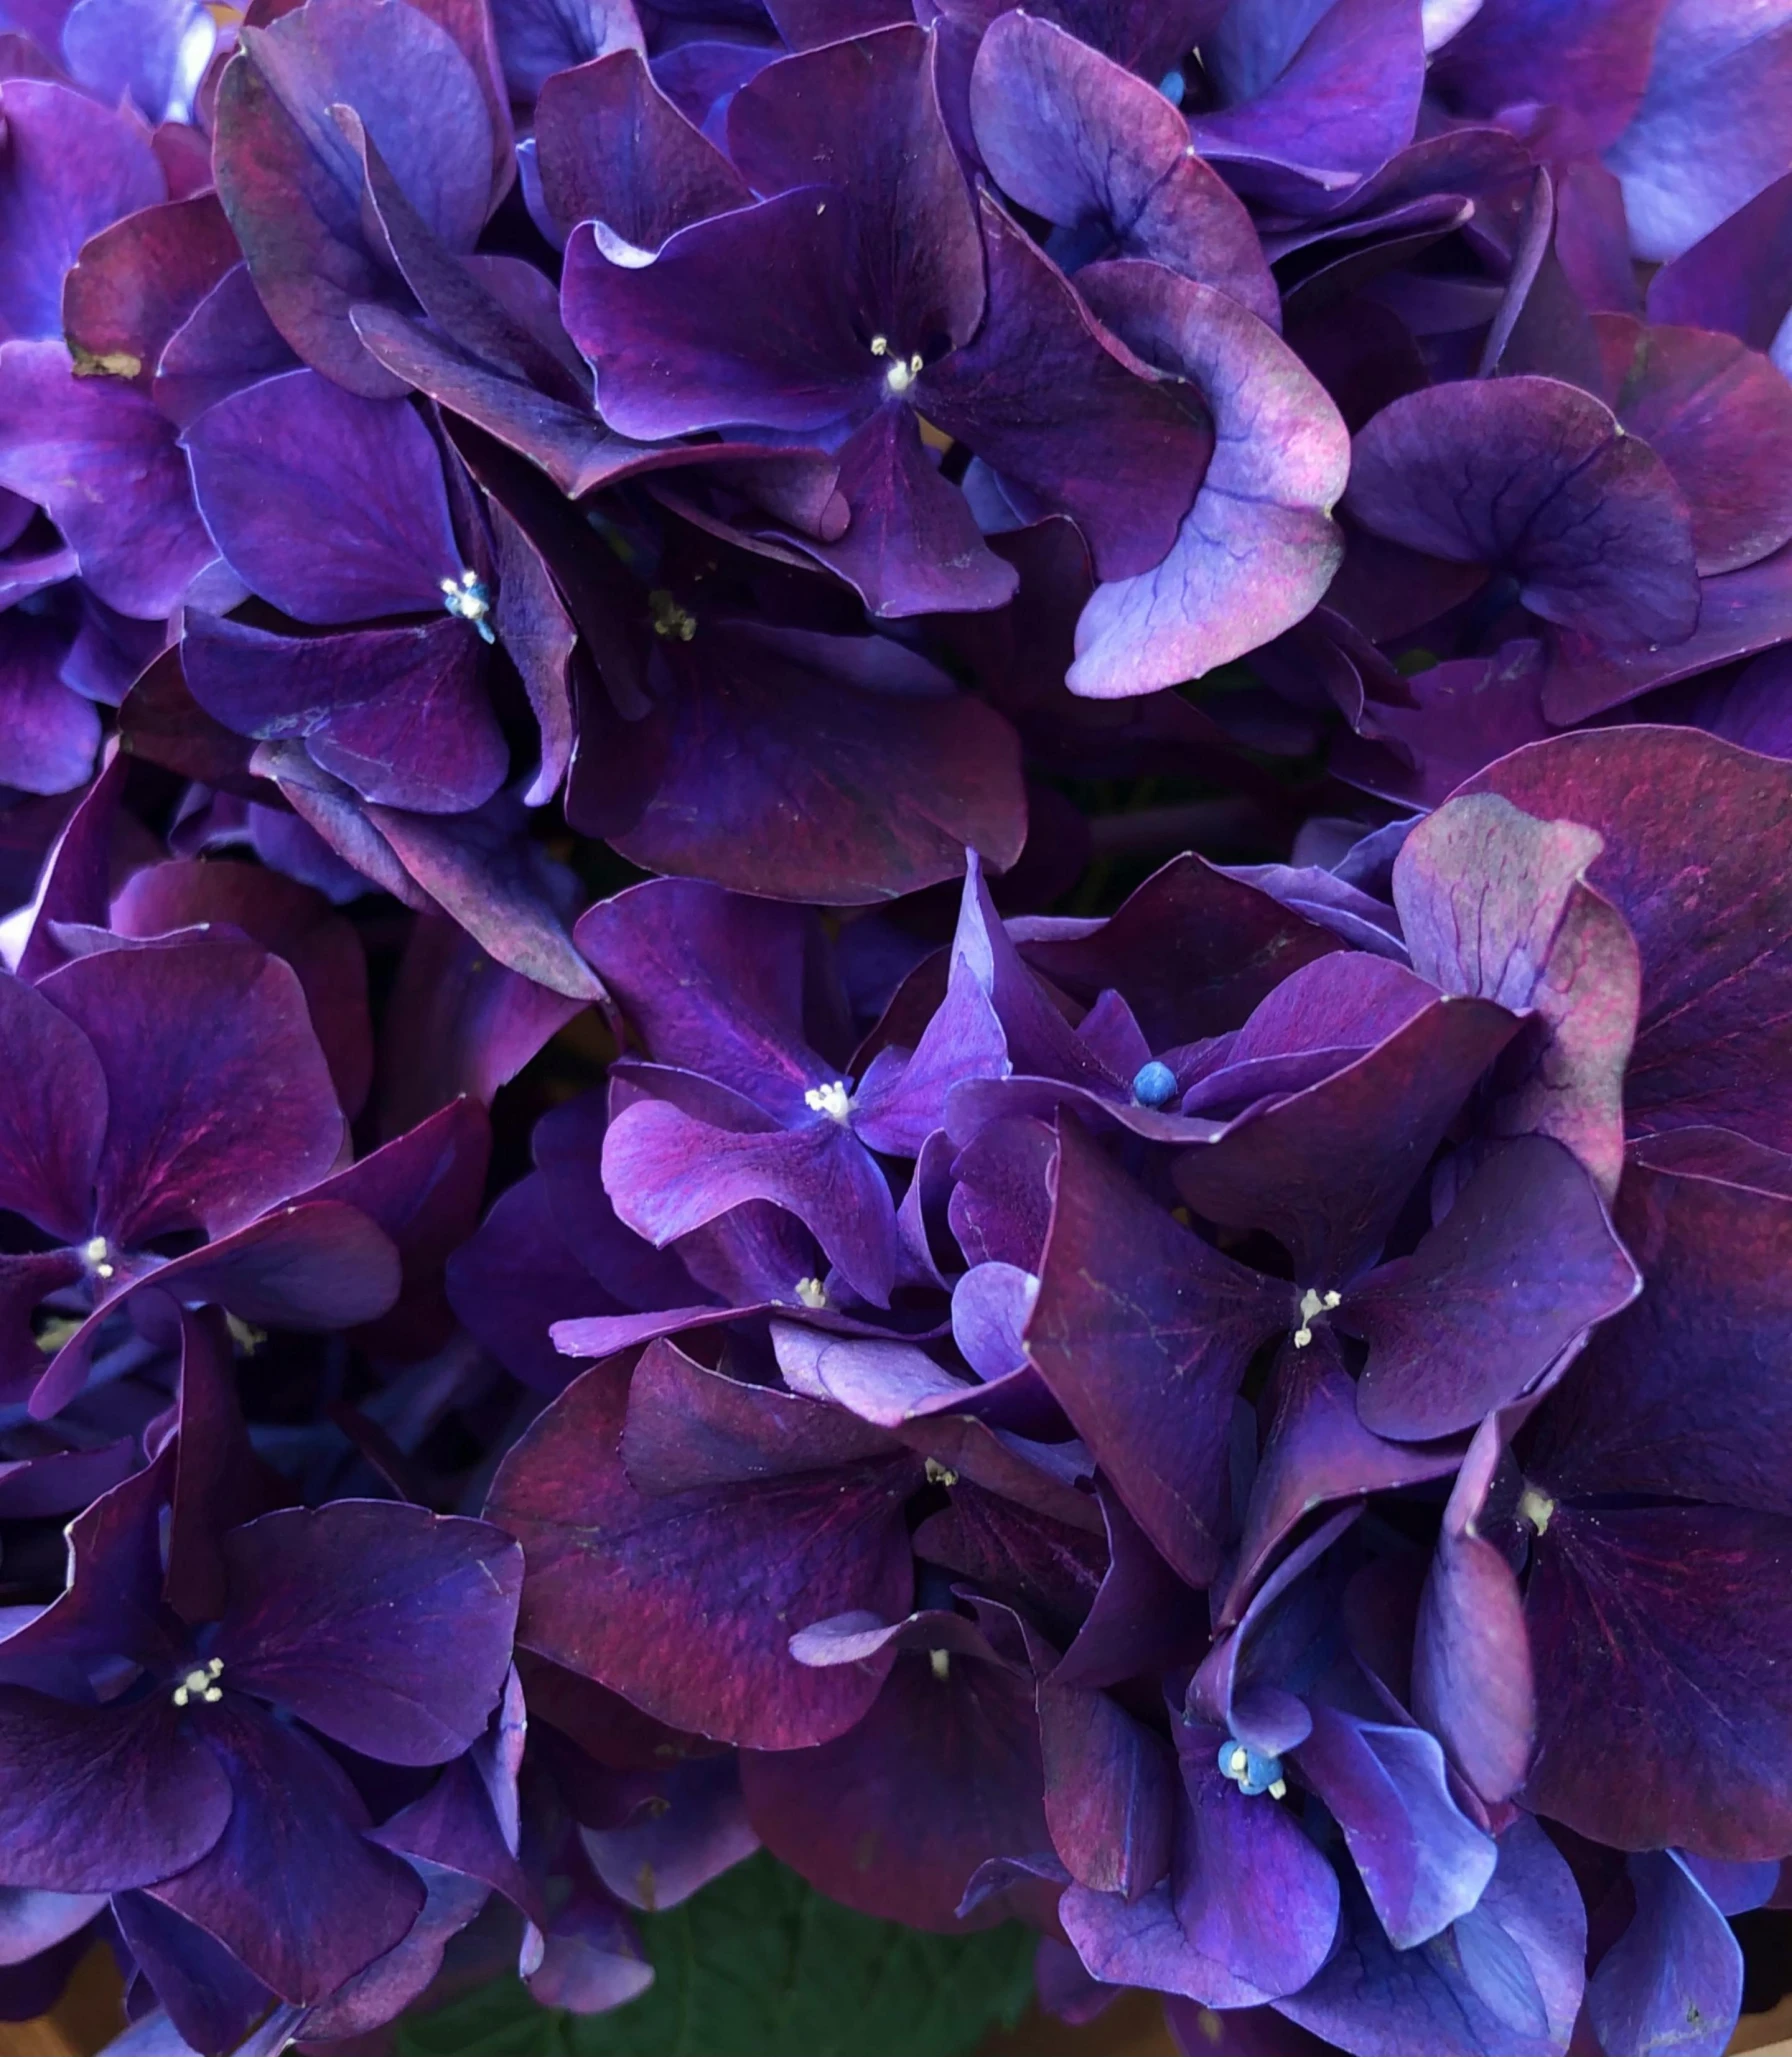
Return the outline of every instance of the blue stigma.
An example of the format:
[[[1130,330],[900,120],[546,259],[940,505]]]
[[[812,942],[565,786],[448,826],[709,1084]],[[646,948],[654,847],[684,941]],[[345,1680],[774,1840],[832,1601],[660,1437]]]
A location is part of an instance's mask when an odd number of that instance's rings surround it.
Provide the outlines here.
[[[1178,1085],[1175,1073],[1166,1064],[1153,1059],[1140,1068],[1132,1083],[1132,1091],[1136,1104],[1151,1108],[1161,1108],[1177,1095]]]
[[[1228,1737],[1217,1753],[1216,1761],[1220,1771],[1248,1797],[1266,1793],[1283,1781],[1282,1760],[1250,1748],[1234,1738]]]
[[[1181,107],[1185,91],[1185,81],[1182,71],[1178,68],[1166,74],[1159,84],[1159,90],[1173,106]]]

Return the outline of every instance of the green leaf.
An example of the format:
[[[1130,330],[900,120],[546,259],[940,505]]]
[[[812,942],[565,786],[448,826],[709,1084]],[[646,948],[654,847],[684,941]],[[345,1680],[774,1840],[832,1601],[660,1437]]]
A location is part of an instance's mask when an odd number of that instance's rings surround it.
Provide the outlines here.
[[[611,2014],[581,2017],[537,2006],[519,1980],[505,1980],[401,2026],[400,2057],[962,2057],[996,2026],[1016,2024],[1032,1998],[1033,1934],[1015,1924],[964,1937],[927,1935],[853,1913],[813,1892],[793,1873],[763,1853],[734,1869],[679,1908],[640,1919],[656,1982],[642,1997]]]

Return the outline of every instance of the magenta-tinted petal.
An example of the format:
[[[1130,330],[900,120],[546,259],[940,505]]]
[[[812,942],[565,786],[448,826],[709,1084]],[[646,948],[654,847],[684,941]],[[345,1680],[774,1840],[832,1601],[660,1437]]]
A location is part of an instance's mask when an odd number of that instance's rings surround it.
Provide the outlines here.
[[[1600,1960],[1587,1987],[1587,2012],[1602,2049],[1609,2053],[1671,2049],[1691,2057],[1719,2057],[1730,2045],[1743,1997],[1744,1955],[1728,1923],[1689,1866],[1673,1851],[1657,1851],[1631,1857],[1628,1870],[1637,1910],[1626,1930]]]
[[[1629,433],[1644,438],[1665,463],[1689,506],[1698,571],[1707,577],[1754,564],[1792,539],[1792,386],[1771,361],[1732,337],[1694,328],[1642,325],[1608,314],[1598,324],[1602,344],[1615,372],[1613,406]]]
[[[1783,1571],[1792,1525],[1785,1516],[1716,1507],[1672,1506],[1595,1510],[1558,1502],[1534,1548],[1524,1608],[1537,1670],[1538,1754],[1523,1791],[1525,1804],[1616,1848],[1643,1849],[1673,1844],[1713,1857],[1763,1859],[1792,1843],[1792,1695],[1776,1654],[1790,1603]]]
[[[196,1716],[209,1750],[227,1766],[233,1802],[228,1826],[198,1863],[159,1884],[153,1896],[221,1942],[247,1969],[284,1998],[300,2004],[321,2000],[403,1937],[423,1905],[424,1891],[413,1870],[363,1836],[367,1812],[336,1762],[302,1734],[235,1700]]]
[[[1191,1585],[1207,1585],[1218,1567],[1226,1511],[1229,1404],[1252,1354],[1284,1319],[1289,1289],[1233,1263],[1183,1229],[1110,1164],[1077,1123],[1062,1124],[1051,1230],[1026,1343],[1030,1358],[1147,1535]]]
[[[1655,38],[1649,83],[1635,119],[1605,155],[1622,182],[1635,255],[1652,262],[1676,257],[1785,171],[1792,128],[1792,31],[1775,11],[1760,16],[1713,0],[1670,0]]]
[[[1494,1842],[1464,1815],[1449,1793],[1444,1754],[1435,1738],[1419,1728],[1364,1721],[1321,1703],[1312,1704],[1312,1732],[1299,1747],[1298,1764],[1337,1821],[1388,1938],[1397,1950],[1412,1949],[1430,1940],[1477,1904],[1496,1867]]]
[[[1792,1492],[1777,1456],[1791,1404],[1774,1369],[1788,1291],[1787,1254],[1792,1242],[1792,1199],[1703,1176],[1685,1176],[1639,1163],[1628,1169],[1616,1213],[1618,1226],[1645,1274],[1638,1304],[1600,1333],[1537,1420],[1525,1462],[1550,1492],[1576,1497],[1621,1494],[1692,1498],[1792,1516]]]
[[[545,81],[535,108],[535,138],[544,204],[564,234],[583,221],[599,220],[636,248],[657,251],[677,229],[751,201],[749,187],[718,149],[659,91],[638,49],[617,49]]]
[[[123,216],[165,200],[167,187],[142,120],[129,110],[104,105],[62,84],[28,77],[9,77],[4,88],[5,153],[0,176],[0,339],[61,339],[63,280],[87,240]]]
[[[106,1892],[163,1879],[200,1859],[222,1835],[231,1811],[231,1787],[217,1758],[164,1694],[148,1702],[85,1708],[11,1686],[0,1687],[0,1875],[7,1884],[70,1892]]]
[[[802,1220],[858,1291],[878,1306],[887,1305],[894,1278],[896,1247],[894,1208],[884,1176],[858,1140],[825,1115],[793,1129],[768,1128],[758,1133],[731,1132],[694,1118],[667,1101],[645,1100],[624,1110],[605,1136],[604,1181],[622,1221],[660,1248],[750,1200],[767,1200]]]
[[[1078,292],[987,194],[980,202],[989,273],[988,310],[975,339],[922,371],[916,386],[919,407],[1043,509],[1067,514],[1079,525],[1101,578],[1126,578],[1146,572],[1168,552],[1208,464],[1214,442],[1198,407],[1121,348],[1092,320]]]
[[[1503,1447],[1492,1418],[1477,1433],[1445,1508],[1436,1550],[1421,1598],[1412,1651],[1412,1704],[1419,1719],[1440,1738],[1456,1769],[1486,1802],[1500,1803],[1518,1789],[1529,1766],[1536,1733],[1536,1702],[1532,1661],[1517,1581],[1503,1554],[1474,1528]]]
[[[0,1038],[20,1079],[31,1079],[32,1090],[9,1093],[0,1103],[0,1205],[20,1214],[63,1242],[82,1241],[92,1221],[93,1187],[107,1122],[108,1085],[100,1060],[78,1026],[20,979],[0,976]]]
[[[958,1903],[979,1864],[995,1856],[1047,1847],[1038,1734],[1031,1679],[1018,1678],[1005,1666],[948,1653],[944,1673],[921,1652],[897,1655],[874,1705],[855,1728],[811,1751],[743,1754],[741,1773],[750,1821],[769,1849],[823,1891],[864,1913],[934,1931],[956,1931]],[[1001,1916],[993,1909],[974,1927]]]
[[[154,620],[171,613],[195,575],[217,554],[197,515],[172,427],[147,398],[120,379],[77,379],[64,342],[11,342],[0,348],[0,485],[45,507],[76,554],[83,578],[102,601],[128,616]]]
[[[317,1510],[286,1509],[234,1530],[223,1540],[230,1599],[214,1648],[235,1688],[263,1696],[363,1754],[402,1764],[441,1764],[467,1748],[483,1733],[506,1673],[523,1562],[515,1544],[488,1525],[396,1503],[345,1500]]]
[[[87,1035],[107,1076],[111,1109],[99,1167],[97,1221],[103,1233],[127,1245],[169,1228],[202,1224],[213,1236],[237,1227],[329,1171],[342,1141],[342,1119],[299,981],[284,962],[245,942],[175,940],[112,950],[74,961],[48,977],[39,990]]]
[[[1179,1154],[1173,1173],[1184,1196],[1211,1221],[1268,1228],[1291,1251],[1301,1279],[1346,1281],[1377,1254],[1412,1186],[1476,1081],[1519,1026],[1513,1016],[1489,1001],[1440,998],[1358,1059],[1308,1089],[1265,1104],[1228,1125],[1215,1140]]]
[[[794,431],[817,429],[873,405],[881,384],[879,362],[855,334],[841,279],[848,262],[849,228],[845,202],[832,188],[815,186],[696,223],[671,236],[650,262],[618,261],[603,253],[595,230],[582,226],[569,241],[561,295],[566,329],[597,372],[597,402],[605,421],[623,434],[648,440],[741,422]]]
[[[524,1543],[527,1563],[519,1641],[677,1726],[773,1749],[800,1748],[839,1734],[860,1718],[877,1694],[879,1669],[809,1671],[789,1657],[788,1638],[800,1626],[860,1607],[899,1620],[909,1605],[912,1572],[902,1508],[920,1468],[907,1456],[655,1498],[634,1492],[618,1454],[627,1392],[627,1372],[608,1364],[585,1374],[533,1424],[499,1469],[486,1512]]]
[[[1433,1947],[1401,1953],[1393,1948],[1360,1886],[1347,1882],[1340,1946],[1316,1978],[1300,1994],[1278,2001],[1278,2011],[1328,2042],[1368,2057],[1406,2057],[1414,2050],[1445,2048],[1484,2057],[1565,2057],[1585,1982],[1586,1916],[1573,1873],[1537,1824],[1521,1814],[1499,1839],[1499,1864],[1478,1906]]]
[[[443,488],[439,453],[420,418],[408,404],[361,399],[309,369],[279,376],[220,400],[192,424],[184,435],[202,515],[224,558],[251,589],[300,620],[333,624],[389,613],[441,611],[444,580],[458,580],[462,567]]]
[[[1729,332],[1757,351],[1770,352],[1783,370],[1792,346],[1784,326],[1792,305],[1792,179],[1790,173],[1775,180],[1654,275],[1648,286],[1647,307],[1651,320]]]
[[[1394,865],[1393,895],[1415,969],[1447,992],[1476,994],[1540,1018],[1527,1031],[1492,1123],[1497,1133],[1550,1135],[1576,1153],[1608,1199],[1616,1190],[1622,1164],[1624,1078],[1636,1030],[1641,978],[1636,943],[1621,915],[1586,883],[1586,873],[1603,846],[1599,833],[1572,821],[1537,821],[1491,794],[1449,801],[1409,836]]]
[[[1379,1434],[1415,1441],[1462,1431],[1536,1384],[1559,1356],[1635,1298],[1641,1283],[1588,1174],[1562,1146],[1539,1136],[1492,1145],[1456,1198],[1453,1207],[1411,1255],[1382,1268],[1349,1293],[1339,1321],[1369,1344],[1369,1358],[1357,1388],[1358,1410],[1365,1425]]]
[[[1021,206],[1063,227],[1105,226],[1120,254],[1151,259],[1228,293],[1269,323],[1279,324],[1280,304],[1250,217],[1228,186],[1192,152],[1186,122],[1154,86],[1050,22],[1017,11],[999,17],[982,39],[971,83],[970,112],[979,150],[995,181]]]
[[[398,1251],[379,1227],[357,1208],[306,1198],[302,1204],[283,1207],[147,1276],[145,1286],[178,1294],[187,1305],[214,1300],[253,1324],[316,1330],[354,1327],[377,1318],[392,1305],[399,1287]]]
[[[1089,267],[1077,279],[1099,316],[1148,362],[1189,379],[1207,402],[1213,422],[1213,448],[1199,490],[1166,557],[1143,575],[1099,586],[1079,619],[1069,687],[1087,697],[1123,697],[1197,676],[1271,639],[1309,614],[1330,583],[1343,549],[1329,516],[1349,473],[1348,433],[1324,389],[1268,327],[1227,294],[1153,265],[1121,262]]]
[[[144,381],[154,371],[165,345],[239,258],[235,239],[214,194],[208,193],[140,210],[92,238],[65,282],[63,294],[63,330],[78,362],[103,365],[108,375]]]
[[[1792,769],[1689,730],[1642,728],[1563,737],[1521,751],[1472,781],[1539,818],[1566,817],[1599,831],[1606,847],[1588,872],[1589,881],[1630,923],[1642,956],[1642,1011],[1624,1087],[1630,1126],[1648,1132],[1700,1122],[1729,1127],[1776,1148],[1792,1143],[1792,1108],[1783,1095],[1792,1012],[1782,994],[1792,988],[1792,916],[1783,905],[1792,888],[1792,866],[1779,854],[1792,831]]]
[[[1079,1885],[1135,1901],[1165,1877],[1171,1859],[1178,1779],[1174,1757],[1161,1740],[1103,1692],[1057,1686],[1048,1677],[1039,1683],[1038,1702],[1046,1815],[1054,1847]]]
[[[1553,156],[1594,158],[1626,129],[1642,100],[1663,0],[1598,0],[1565,16],[1534,0],[1496,0],[1478,11],[1433,62],[1429,83],[1453,110],[1468,116],[1497,119],[1509,110],[1548,107],[1546,136]]]
[[[1699,619],[1690,516],[1668,469],[1639,438],[1623,434],[1613,413],[1592,396],[1555,380],[1524,376],[1435,386],[1396,401],[1373,419],[1356,438],[1347,505],[1354,516],[1379,536],[1452,562],[1481,564],[1515,578],[1524,604],[1545,619],[1619,647],[1685,640]]]

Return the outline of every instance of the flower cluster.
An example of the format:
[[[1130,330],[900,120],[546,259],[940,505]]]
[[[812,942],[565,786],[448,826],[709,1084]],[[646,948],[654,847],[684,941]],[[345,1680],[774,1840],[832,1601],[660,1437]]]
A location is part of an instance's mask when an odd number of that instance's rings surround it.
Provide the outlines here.
[[[1742,2000],[1735,1916],[1792,1898],[1792,809],[1792,4],[1660,0],[507,0],[0,0],[0,2021],[39,2013],[98,1941],[127,1981],[118,2057],[387,2051],[399,2015],[514,1970],[545,2005],[602,2012],[653,1980],[634,1913],[675,1905],[761,1846],[847,1907],[926,1931],[1030,1923],[1043,2002],[1073,2020],[1146,1987],[1190,2051],[1513,2057],[1723,2051]]]

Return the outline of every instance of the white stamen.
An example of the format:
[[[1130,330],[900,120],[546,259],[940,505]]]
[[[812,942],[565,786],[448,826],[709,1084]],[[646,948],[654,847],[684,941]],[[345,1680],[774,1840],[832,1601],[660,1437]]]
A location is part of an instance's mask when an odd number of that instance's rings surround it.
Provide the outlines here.
[[[1299,1307],[1301,1323],[1292,1336],[1294,1348],[1305,1348],[1311,1343],[1313,1334],[1311,1323],[1320,1314],[1334,1310],[1341,1302],[1340,1292],[1329,1290],[1323,1294],[1309,1287],[1303,1293]]]
[[[1234,1774],[1242,1775],[1248,1767],[1248,1754],[1242,1746],[1235,1749],[1231,1757],[1231,1769]]]
[[[663,638],[689,642],[694,638],[697,626],[696,617],[678,603],[670,591],[659,589],[648,594],[654,632]]]
[[[821,1086],[807,1089],[804,1095],[805,1104],[813,1111],[824,1114],[842,1125],[847,1124],[853,1102],[846,1083],[840,1079]]]
[[[924,367],[924,358],[917,352],[906,360],[896,358],[891,362],[885,376],[886,391],[895,396],[901,396],[911,388],[915,379]]]
[[[494,643],[495,637],[488,620],[491,604],[489,592],[474,570],[468,569],[463,571],[458,582],[444,577],[439,583],[444,597],[444,608],[449,614],[472,624],[486,643]]]
[[[796,1281],[795,1292],[800,1304],[812,1311],[824,1310],[828,1304],[825,1286],[819,1278],[809,1277]]]
[[[945,1649],[934,1649],[929,1652],[930,1667],[935,1680],[946,1681],[950,1676],[950,1655]]]
[[[95,1236],[84,1246],[83,1257],[88,1264],[97,1264],[106,1259],[109,1254],[109,1245],[106,1238]]]
[[[1285,1798],[1287,1789],[1285,1781],[1279,1778],[1268,1785],[1267,1792],[1271,1798],[1279,1801]]]
[[[888,354],[889,346],[887,338],[880,334],[872,337],[869,345],[872,355],[881,357]]]
[[[1555,1501],[1534,1487],[1526,1485],[1521,1493],[1518,1505],[1518,1512],[1521,1518],[1529,1523],[1539,1537],[1545,1534],[1555,1509]]]
[[[213,1658],[203,1667],[196,1667],[186,1674],[181,1684],[174,1689],[172,1696],[174,1706],[183,1708],[194,1700],[209,1704],[219,1703],[224,1695],[215,1682],[224,1669],[221,1660]]]
[[[959,1473],[939,1463],[936,1459],[930,1457],[925,1460],[924,1473],[928,1482],[949,1487],[958,1483]]]

